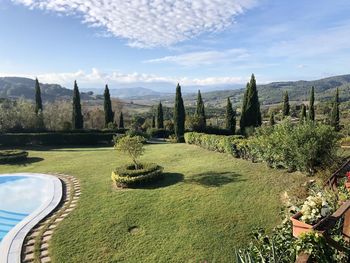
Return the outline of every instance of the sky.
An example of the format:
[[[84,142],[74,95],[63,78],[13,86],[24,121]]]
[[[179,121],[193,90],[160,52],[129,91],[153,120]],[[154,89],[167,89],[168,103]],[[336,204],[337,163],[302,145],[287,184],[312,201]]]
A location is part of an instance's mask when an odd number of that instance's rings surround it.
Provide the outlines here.
[[[185,90],[195,87],[204,89],[243,86],[254,72],[258,84],[275,81],[298,80],[309,80],[350,73],[350,0],[296,0],[292,1],[282,0],[103,0],[0,0],[0,76],[21,76],[33,78],[38,77],[42,83],[57,83],[71,89],[76,79],[81,89],[102,88],[107,82],[111,88],[132,87],[146,87],[164,91],[175,88],[176,83],[180,83]]]

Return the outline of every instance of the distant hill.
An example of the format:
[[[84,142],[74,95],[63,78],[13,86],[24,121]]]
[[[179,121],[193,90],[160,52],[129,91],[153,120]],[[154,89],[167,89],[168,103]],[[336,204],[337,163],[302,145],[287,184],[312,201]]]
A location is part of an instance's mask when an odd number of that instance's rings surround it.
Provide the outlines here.
[[[14,98],[14,99],[22,97],[26,99],[34,100],[35,92],[35,80],[29,78],[15,77],[0,77],[0,98]],[[57,84],[46,84],[40,83],[42,97],[44,101],[53,101],[57,99],[71,99],[73,94],[73,90],[65,88]],[[92,99],[94,98],[91,93],[82,93],[81,97],[84,99]]]
[[[304,81],[302,80],[298,81],[276,82],[263,85],[258,85],[258,91],[261,104],[266,105],[273,104],[281,102],[284,91],[288,91],[290,100],[299,102],[308,100],[310,88],[314,85],[315,89],[316,100],[322,101],[326,100],[333,99],[337,87],[340,91],[340,97],[342,101],[350,101],[350,74],[348,75],[342,75],[311,81]],[[226,102],[226,98],[230,97],[235,105],[240,105],[245,89],[233,89],[231,90],[222,90],[203,93],[202,96],[206,103],[215,106],[223,106]],[[196,98],[196,94],[192,94],[184,96],[184,100],[191,104],[195,102]]]
[[[114,89],[114,88],[109,87],[111,96],[113,97],[117,97],[123,99],[157,99],[168,95],[170,94],[166,93],[155,91],[151,89],[142,87],[119,88]],[[93,89],[89,89],[87,90],[92,91],[96,94],[103,94],[104,90],[104,88],[97,88]]]

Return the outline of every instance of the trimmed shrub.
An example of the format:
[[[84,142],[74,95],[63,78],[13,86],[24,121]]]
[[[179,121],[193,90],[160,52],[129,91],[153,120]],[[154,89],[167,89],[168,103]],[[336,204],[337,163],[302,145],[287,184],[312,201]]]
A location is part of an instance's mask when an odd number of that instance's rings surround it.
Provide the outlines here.
[[[131,186],[149,182],[154,181],[162,177],[163,167],[153,163],[144,163],[139,165],[139,169],[135,169],[135,165],[131,164],[119,167],[118,167],[113,171],[111,177],[112,181],[117,185],[123,187]]]
[[[171,132],[165,129],[161,129],[151,128],[147,130],[147,134],[152,138],[168,138],[171,134]]]
[[[224,135],[233,135],[233,132],[231,130],[225,129],[218,127],[212,126],[208,126],[206,127],[204,132],[207,134]]]
[[[115,133],[99,132],[94,132],[90,133],[86,132],[79,133],[73,132],[56,132],[54,133],[12,133],[0,134],[0,145],[5,146],[13,146],[36,145],[90,145],[107,144],[111,144]]]
[[[28,152],[20,150],[3,150],[1,151],[0,152],[0,163],[7,163],[18,162],[26,160],[28,155]]]
[[[221,135],[212,135],[201,133],[191,132],[187,132],[189,133],[185,133],[185,139],[186,143],[190,144],[194,144],[199,146],[208,150],[231,154],[236,157],[240,156],[239,148],[237,146],[241,140],[244,140],[242,136],[238,135],[227,136]]]

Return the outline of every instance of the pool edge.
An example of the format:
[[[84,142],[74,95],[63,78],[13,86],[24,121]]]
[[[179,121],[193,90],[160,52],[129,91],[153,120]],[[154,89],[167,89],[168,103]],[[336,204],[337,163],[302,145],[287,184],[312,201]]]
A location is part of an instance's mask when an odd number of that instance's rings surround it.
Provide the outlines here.
[[[53,175],[48,174],[34,173],[16,173],[14,174],[9,174],[12,176],[28,176],[43,177],[50,180],[51,184],[51,192],[50,199],[40,207],[40,211],[38,209],[28,216],[14,228],[9,232],[1,242],[0,249],[0,263],[21,263],[21,256],[22,246],[26,236],[37,224],[54,210],[58,206],[62,199],[63,192],[62,183],[60,179]]]

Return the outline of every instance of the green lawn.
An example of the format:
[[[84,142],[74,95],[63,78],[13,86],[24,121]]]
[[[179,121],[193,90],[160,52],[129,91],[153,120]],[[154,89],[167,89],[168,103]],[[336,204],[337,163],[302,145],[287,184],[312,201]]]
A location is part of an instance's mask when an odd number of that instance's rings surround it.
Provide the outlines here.
[[[234,258],[234,248],[248,242],[250,230],[260,226],[270,229],[280,221],[281,193],[288,188],[299,185],[305,179],[301,174],[269,169],[263,164],[255,164],[248,161],[233,158],[224,154],[210,152],[197,147],[183,144],[168,144],[164,145],[148,145],[142,160],[156,162],[165,167],[165,179],[152,187],[140,189],[117,190],[112,185],[110,178],[111,170],[117,165],[123,164],[128,161],[111,148],[83,148],[30,150],[30,163],[19,165],[1,165],[0,173],[15,172],[59,172],[73,175],[80,179],[82,194],[77,207],[59,226],[53,237],[51,249],[54,262],[60,263],[115,262],[204,262],[232,262]],[[129,230],[136,226],[136,231]]]

